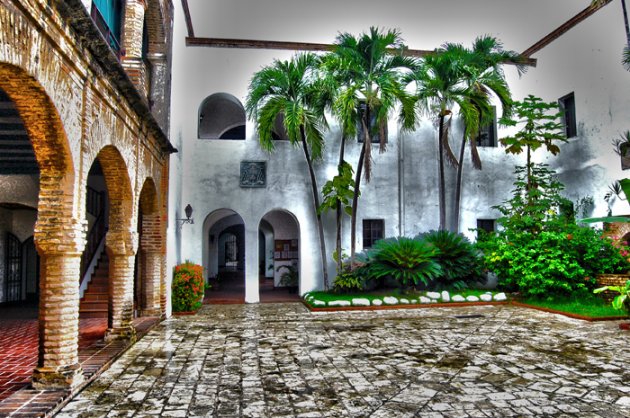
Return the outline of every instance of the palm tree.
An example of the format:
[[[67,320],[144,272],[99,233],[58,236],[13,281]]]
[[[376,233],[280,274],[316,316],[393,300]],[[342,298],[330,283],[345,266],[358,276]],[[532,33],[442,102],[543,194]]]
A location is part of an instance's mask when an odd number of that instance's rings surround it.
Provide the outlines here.
[[[491,96],[495,97],[500,101],[502,110],[502,119],[510,116],[512,103],[511,94],[500,65],[506,62],[511,62],[516,64],[519,74],[524,73],[525,66],[519,63],[522,57],[516,52],[503,50],[501,44],[496,38],[487,35],[476,38],[471,49],[461,57],[465,60],[462,67],[464,74],[464,83],[471,90],[471,105],[476,106],[479,114],[479,126],[483,127],[492,123],[494,118],[494,110],[491,105]],[[466,142],[470,145],[472,163],[474,168],[480,170],[483,166],[476,145],[478,132],[466,128],[463,136],[458,160],[454,212],[453,218],[455,222],[455,232],[459,232],[459,216],[460,212],[463,170],[464,166],[463,162]]]
[[[327,126],[322,99],[323,86],[317,72],[321,60],[316,55],[309,53],[303,53],[288,61],[275,60],[272,64],[255,73],[250,83],[246,106],[249,118],[256,122],[256,127],[261,147],[271,153],[274,148],[273,133],[277,119],[281,118],[284,129],[290,142],[296,146],[301,146],[307,164],[311,182],[313,201],[317,221],[324,286],[327,290],[329,286],[326,259],[326,253],[322,219],[319,210],[319,194],[312,162],[321,158],[324,145],[323,131]]]
[[[364,174],[368,183],[372,174],[372,163],[371,152],[373,135],[379,135],[381,152],[385,151],[387,142],[386,129],[388,117],[400,103],[399,121],[403,130],[411,130],[415,124],[414,99],[404,90],[403,75],[417,66],[417,60],[401,55],[404,47],[400,34],[397,30],[382,31],[372,26],[368,33],[363,33],[356,38],[347,32],[339,34],[334,45],[332,56],[328,57],[328,68],[339,87],[333,103],[333,112],[340,120],[342,131],[342,144],[340,152],[340,166],[344,157],[345,139],[361,135],[363,142],[356,170],[351,220],[351,264],[354,260],[356,241],[356,225],[361,179]]]
[[[464,70],[464,64],[469,53],[464,47],[458,44],[447,44],[425,57],[421,65],[408,80],[416,84],[416,93],[417,101],[420,111],[430,116],[437,117],[438,123],[439,201],[439,230],[445,230],[446,224],[445,174],[444,168],[446,159],[452,166],[458,166],[458,161],[451,148],[448,138],[454,108],[458,106],[460,115],[466,127],[467,132],[476,132],[479,126],[481,101],[479,99],[479,92],[467,85]]]

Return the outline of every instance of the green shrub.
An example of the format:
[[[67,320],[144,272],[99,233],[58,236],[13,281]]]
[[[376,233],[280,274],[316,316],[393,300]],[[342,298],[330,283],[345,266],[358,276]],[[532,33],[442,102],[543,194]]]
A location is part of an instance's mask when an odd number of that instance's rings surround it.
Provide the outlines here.
[[[570,297],[574,294],[593,290],[597,273],[622,273],[628,270],[627,249],[614,247],[611,240],[602,238],[599,231],[576,225],[566,200],[560,194],[564,187],[557,179],[554,171],[543,164],[532,164],[525,167],[517,167],[515,187],[511,199],[496,207],[503,215],[499,220],[502,230],[484,240],[477,242],[477,246],[484,254],[484,267],[498,275],[500,287],[508,291],[518,291],[525,296],[550,299]]]
[[[537,234],[525,233],[499,233],[494,237],[477,244],[484,253],[484,267],[498,275],[499,286],[508,291],[518,291],[524,295],[551,299],[559,297],[567,297],[576,292],[592,291],[595,284],[595,276],[600,273],[613,273],[626,272],[629,266],[628,262],[612,244],[610,240],[601,237],[599,232],[586,227],[581,227],[574,224],[567,224],[560,230],[556,228],[549,228]]]
[[[172,308],[174,312],[181,312],[194,311],[200,308],[202,304],[202,300],[204,292],[203,267],[188,261],[175,267],[172,285]]]
[[[333,292],[338,293],[346,293],[359,292],[365,290],[364,282],[357,273],[345,271],[339,274],[338,274],[333,284]]]
[[[366,263],[364,267],[360,268],[361,272],[367,274],[368,278],[379,279],[389,276],[405,287],[422,283],[426,285],[441,274],[441,267],[435,260],[440,251],[430,243],[405,237],[400,237],[380,240],[376,242],[373,248],[367,252]]]
[[[478,279],[481,272],[480,265],[481,261],[479,252],[475,247],[464,235],[444,230],[440,231],[433,231],[419,235],[416,239],[423,240],[430,243],[440,251],[435,260],[439,263],[442,272],[437,276],[435,286],[443,288],[465,288],[470,282]]]

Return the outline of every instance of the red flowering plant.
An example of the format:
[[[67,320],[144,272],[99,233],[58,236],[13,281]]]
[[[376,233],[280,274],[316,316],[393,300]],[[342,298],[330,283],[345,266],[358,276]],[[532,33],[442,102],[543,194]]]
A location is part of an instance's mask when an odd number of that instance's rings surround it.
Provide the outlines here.
[[[620,255],[629,262],[630,262],[630,249],[628,245],[628,241],[624,240],[620,240],[617,236],[613,236],[611,240],[611,242],[612,246],[616,248],[619,252]]]
[[[185,263],[178,265],[174,268],[174,272],[172,286],[172,307],[174,312],[185,312],[198,310],[201,306],[204,294],[205,286],[203,276],[203,267],[186,260]]]

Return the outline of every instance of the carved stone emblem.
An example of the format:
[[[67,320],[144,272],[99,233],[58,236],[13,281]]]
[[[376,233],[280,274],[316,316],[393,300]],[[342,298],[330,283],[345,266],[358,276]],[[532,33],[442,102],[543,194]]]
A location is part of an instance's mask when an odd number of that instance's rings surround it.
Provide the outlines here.
[[[244,188],[261,188],[266,187],[266,161],[241,161],[240,166],[240,186]]]

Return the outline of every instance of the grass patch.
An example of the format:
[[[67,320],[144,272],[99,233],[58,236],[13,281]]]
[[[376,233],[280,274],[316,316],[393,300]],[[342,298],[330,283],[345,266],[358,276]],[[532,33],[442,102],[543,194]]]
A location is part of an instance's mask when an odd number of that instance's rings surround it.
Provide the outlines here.
[[[614,309],[611,305],[595,295],[586,294],[582,297],[548,300],[544,299],[530,298],[519,299],[518,302],[529,305],[565,313],[574,314],[592,318],[605,318],[618,317],[626,315],[625,311]],[[392,296],[398,299],[404,298],[410,301],[419,300],[421,296],[426,296],[427,291],[418,291],[395,289],[380,289],[375,291],[340,294],[323,291],[315,291],[304,295],[305,302],[312,307],[327,307],[330,301],[345,301],[352,302],[354,298],[366,299],[370,301],[370,306],[376,305],[372,302],[376,299],[381,301],[388,296]],[[458,291],[449,291],[450,298],[456,295],[467,296],[478,296],[488,293],[488,290],[466,289]],[[314,301],[325,302],[325,305],[316,305]],[[493,291],[493,295],[501,292]],[[397,305],[404,305],[402,302]],[[442,302],[439,298],[437,302]]]
[[[518,301],[525,304],[554,310],[567,313],[575,314],[592,318],[618,317],[626,315],[625,311],[614,309],[611,304],[604,301],[600,298],[593,295],[588,295],[580,298],[572,298],[549,300],[532,298],[520,299]]]
[[[345,301],[352,302],[353,299],[366,299],[370,301],[370,305],[374,305],[373,301],[377,299],[381,301],[386,297],[392,296],[398,299],[404,298],[411,302],[415,300],[413,303],[419,303],[420,297],[426,297],[427,291],[416,291],[410,290],[404,291],[400,289],[381,289],[368,292],[346,293],[340,294],[328,291],[316,291],[310,292],[304,296],[306,303],[313,307],[322,307],[322,305],[315,304],[314,301],[326,302],[326,306],[333,301]],[[465,298],[468,296],[479,296],[483,294],[490,293],[486,290],[465,289],[457,291],[449,291],[450,299],[457,294]],[[441,297],[436,300],[442,302]],[[491,292],[493,295],[500,292]],[[399,305],[404,305],[404,303],[399,303]]]

